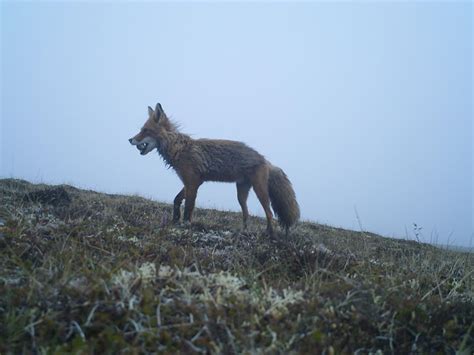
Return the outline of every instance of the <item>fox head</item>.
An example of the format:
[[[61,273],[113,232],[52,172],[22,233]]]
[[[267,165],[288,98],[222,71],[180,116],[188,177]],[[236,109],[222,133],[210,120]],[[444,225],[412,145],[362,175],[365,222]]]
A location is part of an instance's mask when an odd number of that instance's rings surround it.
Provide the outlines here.
[[[167,125],[169,125],[168,119],[161,106],[158,102],[154,111],[149,105],[148,108],[148,118],[138,134],[128,140],[132,145],[137,146],[137,148],[140,152],[141,155],[145,155],[152,151],[153,149],[158,148],[159,144],[160,136],[160,132],[162,129],[166,129]]]

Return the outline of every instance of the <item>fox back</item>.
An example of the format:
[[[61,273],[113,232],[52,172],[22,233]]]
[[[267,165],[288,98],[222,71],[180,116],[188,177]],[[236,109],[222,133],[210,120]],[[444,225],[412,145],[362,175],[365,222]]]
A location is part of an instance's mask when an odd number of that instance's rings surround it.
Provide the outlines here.
[[[257,167],[266,164],[265,158],[256,151],[243,143],[235,141],[224,140],[200,139],[193,142],[193,156],[194,166],[198,169],[201,176],[205,181],[216,181],[231,182],[248,180],[250,175]]]

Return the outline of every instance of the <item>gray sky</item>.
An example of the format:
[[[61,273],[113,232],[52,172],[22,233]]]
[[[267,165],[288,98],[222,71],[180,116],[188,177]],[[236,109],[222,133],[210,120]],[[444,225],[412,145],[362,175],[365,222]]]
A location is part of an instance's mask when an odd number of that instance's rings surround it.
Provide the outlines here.
[[[355,208],[364,229],[390,236],[413,237],[413,222],[423,227],[422,241],[469,245],[473,231],[472,187],[473,182],[472,71],[472,4],[468,1],[439,3],[407,2],[390,3],[362,2],[197,4],[193,3],[25,3],[1,2],[1,31],[1,176],[53,183],[67,183],[107,192],[139,194],[169,203],[182,186],[177,176],[165,167],[157,153],[142,157],[126,140],[137,133],[146,118],[147,106],[160,102],[169,116],[181,123],[182,130],[196,138],[225,138],[243,141],[265,155],[270,162],[283,168],[293,182],[304,219],[359,230]],[[239,210],[234,185],[207,183],[200,188],[197,206]],[[251,214],[264,215],[253,193],[249,201]]]

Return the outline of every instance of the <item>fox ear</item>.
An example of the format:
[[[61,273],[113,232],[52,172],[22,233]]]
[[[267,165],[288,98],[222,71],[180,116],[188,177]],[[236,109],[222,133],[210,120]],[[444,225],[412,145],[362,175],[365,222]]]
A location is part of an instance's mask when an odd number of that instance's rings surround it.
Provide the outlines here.
[[[160,103],[157,103],[155,109],[156,120],[159,120],[162,115],[164,112],[162,107]]]
[[[156,111],[163,113],[164,112],[162,107],[160,103],[157,103],[155,108],[155,112]]]
[[[152,108],[149,106],[148,107],[148,113],[150,117],[152,116],[154,112]]]

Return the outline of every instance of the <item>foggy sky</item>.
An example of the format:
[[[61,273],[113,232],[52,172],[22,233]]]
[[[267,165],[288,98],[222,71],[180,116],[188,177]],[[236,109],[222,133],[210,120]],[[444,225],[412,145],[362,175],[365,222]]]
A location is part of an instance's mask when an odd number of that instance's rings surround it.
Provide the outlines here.
[[[183,131],[197,138],[222,138],[244,141],[288,174],[295,188],[303,219],[359,230],[357,212],[363,229],[389,236],[413,238],[413,223],[422,226],[422,241],[469,245],[473,234],[472,186],[473,182],[472,71],[472,6],[471,2],[441,3],[406,2],[390,3],[234,3],[230,4],[164,3],[1,3],[1,155],[0,176],[49,183],[67,183],[100,191],[141,195],[170,203],[182,185],[173,170],[167,170],[156,152],[143,157],[126,140],[136,134],[147,117],[147,107],[160,102],[167,114],[180,123]],[[205,183],[199,190],[197,206],[240,211],[234,184]],[[250,213],[264,215],[252,191],[249,202]]]

